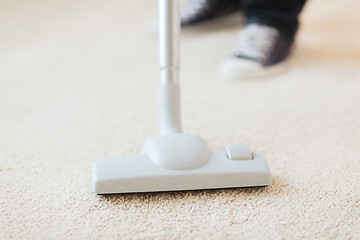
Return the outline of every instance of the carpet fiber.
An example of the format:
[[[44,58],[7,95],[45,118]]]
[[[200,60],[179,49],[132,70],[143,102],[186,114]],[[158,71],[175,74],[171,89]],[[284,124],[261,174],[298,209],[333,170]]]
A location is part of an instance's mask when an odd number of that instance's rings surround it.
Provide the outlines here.
[[[273,174],[273,185],[263,188],[256,188],[115,195],[100,197],[93,194],[91,188],[91,167],[95,160],[138,153],[144,141],[157,134],[157,92],[158,76],[157,38],[148,32],[148,24],[156,15],[156,1],[134,0],[108,1],[92,0],[88,1],[2,0],[0,4],[0,239],[341,239],[360,239],[360,47],[359,14],[360,2],[355,0],[343,1],[316,0],[310,1],[302,15],[302,24],[290,70],[278,76],[255,80],[226,81],[218,76],[218,66],[231,49],[241,24],[185,32],[182,36],[182,70],[181,74],[183,119],[184,131],[204,136],[212,150],[222,150],[227,143],[247,143],[253,151],[262,153],[267,159]]]

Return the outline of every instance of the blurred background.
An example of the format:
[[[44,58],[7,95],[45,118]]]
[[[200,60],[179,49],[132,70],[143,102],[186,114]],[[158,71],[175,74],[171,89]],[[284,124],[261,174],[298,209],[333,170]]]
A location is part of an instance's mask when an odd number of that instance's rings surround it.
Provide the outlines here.
[[[124,64],[120,64],[126,58],[127,66],[136,65],[143,68],[145,63],[156,63],[156,36],[149,31],[149,26],[156,17],[157,13],[157,1],[124,0],[112,1],[44,1],[40,0],[18,1],[2,0],[0,4],[1,18],[0,26],[1,76],[3,80],[22,74],[41,74],[36,71],[42,68],[51,69],[58,74],[78,74],[93,75],[100,71],[103,78],[106,73],[108,78],[126,70]],[[359,62],[359,35],[358,24],[360,20],[357,11],[357,2],[353,1],[338,2],[338,1],[313,0],[308,2],[302,14],[302,21],[301,30],[298,35],[298,48],[302,54],[295,57],[297,67],[303,67],[317,63],[334,65],[338,67],[355,67]],[[228,55],[236,39],[236,33],[242,26],[241,22],[221,28],[212,25],[200,28],[182,37],[183,62],[188,62],[192,60],[186,57],[194,51],[204,68],[213,73],[218,70],[214,66],[224,57]],[[184,72],[193,70],[184,66]],[[156,65],[152,65],[148,70],[156,69]],[[204,49],[211,50],[205,53]]]

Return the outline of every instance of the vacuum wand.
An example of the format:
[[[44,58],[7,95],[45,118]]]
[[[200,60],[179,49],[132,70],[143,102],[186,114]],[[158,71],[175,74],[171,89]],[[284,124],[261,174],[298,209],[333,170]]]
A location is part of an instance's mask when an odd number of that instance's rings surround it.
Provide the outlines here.
[[[159,57],[160,75],[159,98],[159,119],[160,135],[165,135],[177,133],[182,133],[181,121],[180,104],[179,73],[179,39],[180,31],[179,0],[159,0]]]
[[[159,0],[159,54],[160,62],[159,60],[161,79],[161,84],[178,84],[179,62],[179,37],[180,33],[179,0]]]

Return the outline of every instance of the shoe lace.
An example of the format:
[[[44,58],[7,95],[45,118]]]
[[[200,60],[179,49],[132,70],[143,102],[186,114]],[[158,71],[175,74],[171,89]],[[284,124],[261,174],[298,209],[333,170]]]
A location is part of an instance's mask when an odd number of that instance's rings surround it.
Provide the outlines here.
[[[266,59],[269,55],[275,45],[276,41],[279,37],[279,33],[277,29],[269,26],[256,24],[250,24],[239,33],[239,39],[233,51],[234,56],[245,57],[250,58],[262,61]]]

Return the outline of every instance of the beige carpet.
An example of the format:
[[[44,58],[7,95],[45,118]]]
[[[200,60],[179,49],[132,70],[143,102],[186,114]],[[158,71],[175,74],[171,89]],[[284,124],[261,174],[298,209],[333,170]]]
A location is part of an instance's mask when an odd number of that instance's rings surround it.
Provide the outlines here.
[[[341,239],[360,239],[360,27],[359,1],[314,0],[308,4],[302,16],[303,24],[298,40],[298,50],[292,60],[292,68],[280,76],[254,81],[226,81],[217,75],[217,67],[233,46],[239,26],[187,32],[182,36],[182,65],[183,115],[185,132],[202,135],[208,142],[211,148],[221,150],[228,143],[248,143],[252,150],[265,154],[273,174],[273,184],[266,188],[259,188],[117,195],[104,197],[95,196],[91,189],[91,167],[95,160],[118,156],[136,154],[146,139],[157,134],[157,40],[147,32],[147,26],[156,14],[156,1],[136,0],[107,1],[93,0],[89,1],[1,0],[0,5],[0,239]]]

